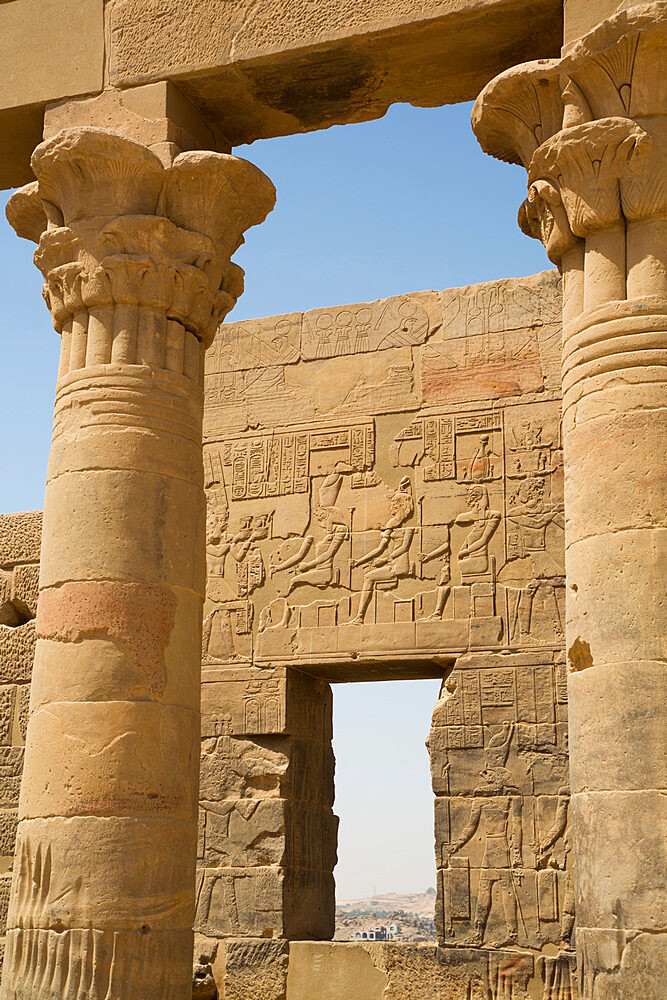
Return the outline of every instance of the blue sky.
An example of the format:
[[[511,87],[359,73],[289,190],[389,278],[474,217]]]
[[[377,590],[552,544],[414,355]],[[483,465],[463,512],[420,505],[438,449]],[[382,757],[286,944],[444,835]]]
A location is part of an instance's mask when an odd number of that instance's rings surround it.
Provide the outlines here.
[[[379,121],[260,142],[234,151],[256,163],[271,177],[278,191],[278,206],[262,227],[251,230],[235,259],[246,271],[246,291],[230,318],[238,319],[368,300],[428,288],[443,288],[533,273],[551,267],[540,244],[521,235],[516,223],[517,210],[525,194],[525,171],[488,158],[479,148],[470,129],[470,105],[425,110],[397,104]],[[337,881],[340,900],[390,890],[410,891],[429,887],[434,880],[432,806],[425,741],[438,686],[434,681],[336,686],[335,691],[336,810],[341,819]],[[32,263],[33,245],[18,239],[5,221],[0,222],[0,299],[3,303],[0,460],[0,511],[37,509],[42,507],[59,345],[41,296],[41,277]],[[9,192],[0,192],[2,212]]]

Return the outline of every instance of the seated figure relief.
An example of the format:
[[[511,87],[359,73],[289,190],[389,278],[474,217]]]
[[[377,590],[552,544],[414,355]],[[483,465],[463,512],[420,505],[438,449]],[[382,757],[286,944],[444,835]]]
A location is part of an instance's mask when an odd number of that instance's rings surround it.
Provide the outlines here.
[[[311,535],[306,535],[297,551],[284,559],[279,551],[274,551],[271,555],[269,569],[269,577],[273,578],[282,573],[292,571],[286,582],[280,585],[280,593],[287,597],[296,586],[307,585],[322,588],[338,585],[341,573],[334,565],[334,559],[344,543],[349,537],[349,516],[334,505],[341,488],[343,477],[341,473],[333,473],[326,477],[319,491],[319,504],[314,511],[314,517],[317,523],[325,532],[324,537],[318,541]],[[310,558],[306,558],[313,547],[314,551]]]
[[[409,551],[414,535],[414,528],[401,526],[414,514],[414,503],[411,481],[405,476],[401,481],[389,504],[390,515],[383,529],[380,540],[374,548],[359,558],[350,560],[350,568],[372,564],[365,573],[356,616],[352,624],[363,625],[366,612],[378,583],[394,583],[403,578],[410,575],[413,569],[409,556]]]
[[[490,540],[500,524],[501,518],[500,512],[490,508],[488,490],[482,485],[472,485],[468,491],[468,498],[469,509],[458,515],[455,523],[462,525],[472,525],[471,530],[458,554],[458,561],[462,576],[470,576],[489,572],[490,565],[488,549]]]

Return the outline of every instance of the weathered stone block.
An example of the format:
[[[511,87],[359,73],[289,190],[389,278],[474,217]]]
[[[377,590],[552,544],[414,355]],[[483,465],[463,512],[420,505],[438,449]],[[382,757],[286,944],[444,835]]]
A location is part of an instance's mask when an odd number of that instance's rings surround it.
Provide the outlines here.
[[[29,617],[36,616],[39,584],[39,563],[34,564],[19,565],[14,568],[12,575],[12,600],[21,612]]]
[[[34,620],[24,625],[12,628],[7,626],[0,625],[0,682],[5,683],[28,682],[31,677],[36,644]]]
[[[205,808],[205,832],[204,867],[262,866],[283,864],[287,847],[286,839],[289,826],[289,806],[284,800],[276,798],[262,799],[241,798],[217,802],[214,807]]]
[[[279,868],[223,868],[214,869],[208,868],[201,869],[198,875],[197,911],[194,930],[209,937],[282,937],[284,932],[283,899],[284,872]]]
[[[646,788],[661,788],[667,786],[667,740],[664,718],[646,710],[657,701],[664,699],[667,688],[667,675],[663,662],[636,661],[629,663],[620,662],[591,667],[573,672],[569,679],[572,701],[570,712],[570,738],[577,740],[582,752],[571,765],[572,792],[604,791],[614,787],[635,790]],[[644,713],[648,721],[640,727],[635,725],[636,716]],[[607,709],[611,703],[616,707],[612,716]],[[601,745],[605,747],[604,755],[598,751]]]
[[[12,685],[4,685],[0,687],[0,745],[10,745],[12,742],[16,700],[16,687]]]
[[[274,941],[251,939],[228,939],[223,942],[221,960],[224,965],[224,1000],[285,1000],[286,996],[289,952],[289,944],[284,941]]]
[[[335,942],[298,941],[290,944],[289,983],[289,995],[296,1000],[309,1000],[313,997],[323,1000],[337,1000],[342,995],[354,996],[360,1000],[383,1000],[388,980],[382,970],[378,968],[370,951],[359,945]]]
[[[16,838],[18,823],[18,812],[14,809],[4,810],[0,810],[0,857],[5,857],[13,855]]]
[[[11,877],[2,877],[0,880],[0,936],[4,936],[6,931],[8,910],[11,884]]]
[[[5,78],[0,86],[0,107],[13,107],[62,98],[67,95],[101,89],[104,48],[103,5],[97,0],[70,0],[55,3],[51,0],[15,0],[3,5],[0,15],[0,32],[4,38],[17,40],[16,51],[10,47],[6,54]],[[30,38],[33,68],[29,73],[25,62],[19,55],[21,40]],[[62,58],[57,60],[50,59],[55,46],[62,50]]]
[[[23,747],[0,747],[0,778],[4,779],[17,777],[20,778],[22,773],[25,752]]]
[[[17,687],[17,716],[20,738],[25,742],[29,717],[30,701],[30,684],[22,684]]]
[[[202,688],[202,737],[217,737],[225,733],[250,736],[279,735],[288,732],[285,703],[287,678],[285,670],[259,671],[250,667],[224,667],[214,672],[206,666],[206,658]]]
[[[223,737],[205,737],[202,746],[200,777],[200,799],[204,804],[218,802],[228,799],[247,797],[253,799],[273,798],[286,794],[288,783],[286,778],[290,760],[290,743],[286,737]]]
[[[577,919],[586,928],[606,928],[616,932],[619,908],[625,928],[643,927],[657,933],[667,926],[667,875],[662,860],[664,853],[664,831],[667,826],[667,802],[662,790],[624,790],[581,792],[573,796],[572,802],[574,839],[573,850],[577,865],[578,895]],[[614,883],[604,876],[611,866],[628,890],[628,895],[621,902],[614,894]],[[604,845],[604,851],[584,855],[583,844],[591,842]]]
[[[199,722],[194,713],[179,706],[165,706],[146,701],[99,701],[90,703],[61,702],[36,710],[31,723],[32,740],[24,774],[23,818],[38,818],[48,814],[49,804],[55,816],[74,816],[80,808],[86,815],[115,817],[124,815],[151,816],[186,822],[196,811],[196,793],[199,756],[183,752],[183,746],[195,748]],[[57,755],[49,753],[49,747],[61,742],[63,746]],[[164,760],[178,761],[178,765],[165,769]]]
[[[21,513],[0,515],[0,566],[12,568],[16,563],[39,563],[40,553],[42,525],[42,512],[27,512]]]
[[[0,778],[0,808],[14,807],[18,807],[21,781],[21,776],[4,777]]]
[[[333,937],[335,926],[335,886],[332,872],[330,868],[326,870],[289,869],[284,902],[285,916],[285,936],[291,940],[328,940]]]

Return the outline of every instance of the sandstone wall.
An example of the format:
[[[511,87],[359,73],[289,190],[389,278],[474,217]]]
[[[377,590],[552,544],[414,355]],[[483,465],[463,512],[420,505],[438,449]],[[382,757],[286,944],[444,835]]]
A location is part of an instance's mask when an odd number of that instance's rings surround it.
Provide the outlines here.
[[[292,975],[291,995],[347,952],[322,952],[312,972],[308,950],[290,953],[289,941],[327,939],[333,934],[337,820],[333,813],[334,783],[331,682],[443,676],[429,739],[435,811],[439,952],[385,952],[371,982],[400,983],[417,961],[420,982],[434,989],[487,989],[511,979],[515,997],[531,996],[543,979],[548,1000],[572,996],[570,937],[572,918],[566,695],[563,650],[563,477],[560,432],[560,284],[555,271],[536,276],[223,325],[207,355],[204,466],[207,501],[207,587],[202,656],[202,741],[196,931],[201,997],[216,975],[229,994],[260,988],[270,970],[280,1000]],[[9,866],[21,761],[21,736],[34,631],[24,620],[34,613],[40,515],[5,515],[0,532],[4,594],[3,696],[6,704],[5,871]]]
[[[0,952],[4,952],[4,940],[17,821],[17,812],[29,702],[30,683],[35,647],[34,616],[36,612],[41,532],[41,512],[0,515]]]
[[[224,325],[207,357],[204,464],[208,503],[207,566],[202,698],[206,772],[216,774],[249,756],[255,782],[237,783],[214,808],[203,800],[198,930],[208,938],[225,938],[226,987],[261,979],[253,937],[327,938],[333,919],[332,866],[336,859],[328,682],[446,676],[434,713],[429,742],[435,806],[437,913],[442,965],[426,971],[428,981],[480,983],[511,977],[517,997],[535,990],[542,974],[568,997],[572,988],[570,940],[572,917],[564,625],[563,478],[560,426],[560,284],[554,272],[532,277]],[[220,818],[240,809],[253,820],[225,821],[226,851],[220,851]],[[290,952],[290,976],[303,974],[301,952]],[[307,754],[296,758],[302,727],[309,735]],[[256,852],[260,828],[274,853]],[[303,811],[303,787],[311,798],[319,782],[320,796]],[[317,959],[339,962],[347,950]],[[306,903],[293,919],[300,893]],[[268,746],[282,756],[268,762]]]
[[[562,638],[563,541],[562,526],[563,483],[559,401],[560,291],[555,272],[529,278],[411,295],[223,326],[207,356],[204,462],[208,501],[208,578],[204,661],[271,668],[289,665],[330,681],[439,675],[459,655],[470,650],[559,652]]]

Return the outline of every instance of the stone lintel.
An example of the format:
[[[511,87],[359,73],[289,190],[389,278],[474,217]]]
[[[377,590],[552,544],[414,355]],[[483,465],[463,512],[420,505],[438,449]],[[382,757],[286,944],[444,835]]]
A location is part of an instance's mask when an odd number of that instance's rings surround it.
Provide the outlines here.
[[[524,0],[427,0],[416,14],[414,5],[389,0],[363,5],[347,0],[279,5],[273,0],[262,0],[249,11],[247,3],[222,5],[205,0],[120,1],[111,10],[110,80],[114,86],[123,87],[167,77],[177,81],[194,101],[202,103],[234,145],[270,137],[381,117],[392,103],[399,101],[425,107],[470,100],[495,73],[519,60],[558,54],[562,36],[561,3]]]
[[[103,84],[104,34],[104,0],[4,0],[0,5],[0,45],[2,53],[2,72],[0,79],[0,188],[16,187],[31,180],[30,157],[35,146],[41,141],[44,110],[46,102],[79,94],[100,92]]]
[[[408,102],[426,108],[473,99],[491,78],[517,61],[558,55],[562,39],[561,0],[424,0],[418,7],[403,0],[378,0],[373,4],[339,0],[277,4],[275,0],[221,2],[210,0],[124,0],[104,6],[101,0],[6,0],[0,4],[0,27],[5,65],[0,90],[1,187],[18,186],[30,179],[30,152],[40,140],[42,120],[46,104],[105,93],[94,120],[70,120],[57,127],[83,124],[109,127],[113,106],[122,103],[125,119],[138,125],[135,114],[160,121],[163,114],[148,113],[143,96],[139,107],[113,91],[174,81],[186,98],[206,115],[206,129],[215,135],[205,144],[197,132],[198,147],[219,150],[269,137],[292,134],[381,117],[393,102]],[[104,31],[107,39],[105,68]]]

